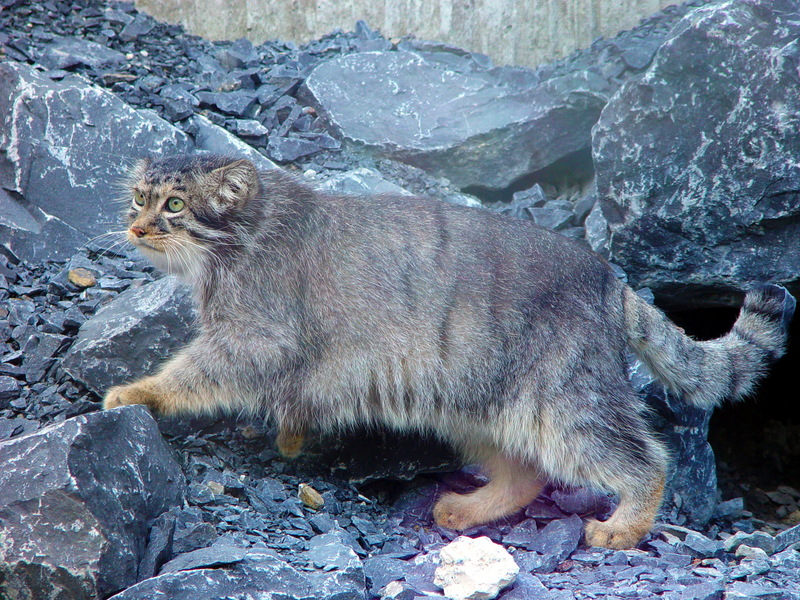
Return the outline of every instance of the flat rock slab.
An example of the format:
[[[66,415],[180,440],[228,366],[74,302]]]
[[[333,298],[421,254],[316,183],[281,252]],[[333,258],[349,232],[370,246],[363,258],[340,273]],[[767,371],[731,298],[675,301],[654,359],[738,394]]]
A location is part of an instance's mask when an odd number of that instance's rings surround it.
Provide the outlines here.
[[[228,549],[231,566],[216,568],[198,568],[186,570],[171,570],[146,580],[112,597],[112,600],[137,600],[143,598],[168,598],[172,600],[195,600],[199,598],[206,600],[227,600],[231,598],[246,600],[280,599],[285,600],[335,600],[364,599],[366,591],[366,584],[360,560],[349,549],[350,556],[344,565],[338,565],[325,572],[315,571],[299,571],[279,557],[271,549]]]
[[[798,122],[800,107],[798,64],[800,57],[800,22],[796,19],[798,4],[792,0],[732,0],[712,3],[687,15],[674,29],[642,79],[627,82],[607,105],[594,131],[593,154],[596,170],[596,189],[612,231],[609,247],[611,258],[624,268],[634,286],[650,286],[662,302],[687,308],[693,302],[739,305],[742,281],[772,281],[796,287],[800,281],[800,177]]]
[[[259,552],[255,550],[250,552],[242,551],[247,555],[231,568],[207,568],[182,571],[171,571],[139,583],[114,596],[112,600],[138,600],[144,598],[168,598],[172,600],[225,600],[231,598],[242,600],[258,600],[266,598],[281,598],[287,600],[312,600],[319,597],[308,578],[269,551]]]
[[[591,128],[610,94],[605,79],[589,72],[555,78],[537,85],[534,76],[517,85],[502,79],[502,70],[454,70],[444,63],[428,61],[414,52],[394,52],[366,52],[339,57],[321,64],[307,78],[302,93],[328,120],[332,129],[352,147],[417,166],[434,175],[446,177],[457,187],[505,188],[520,177],[539,170],[577,151],[589,148]]]
[[[64,358],[62,366],[72,376],[100,395],[112,386],[128,382],[153,372],[160,363],[191,339],[191,326],[194,316],[190,290],[173,277],[166,277],[137,288],[126,290],[81,326],[77,339]]]
[[[163,440],[153,419],[143,407],[125,408],[79,416],[30,434],[0,442],[0,549],[0,597],[33,599],[60,597],[81,600],[105,596],[136,583],[138,564],[144,552],[150,522],[170,507],[182,504],[185,484],[180,468]]]
[[[28,65],[9,61],[0,64],[0,209],[0,242],[17,257],[32,264],[48,259],[65,260],[92,237],[121,228],[119,217],[119,190],[115,187],[135,160],[151,154],[187,153],[194,148],[191,138],[149,111],[137,111],[111,93],[94,86],[81,76],[71,75],[60,81],[54,81]]]

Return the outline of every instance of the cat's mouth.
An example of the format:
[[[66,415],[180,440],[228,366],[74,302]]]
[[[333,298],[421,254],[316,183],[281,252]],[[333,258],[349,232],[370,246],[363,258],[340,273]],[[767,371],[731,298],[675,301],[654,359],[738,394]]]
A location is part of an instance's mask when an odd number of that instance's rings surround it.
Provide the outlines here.
[[[165,251],[158,242],[158,240],[151,237],[144,236],[140,237],[129,233],[128,237],[132,244],[141,250],[151,250],[163,253]]]

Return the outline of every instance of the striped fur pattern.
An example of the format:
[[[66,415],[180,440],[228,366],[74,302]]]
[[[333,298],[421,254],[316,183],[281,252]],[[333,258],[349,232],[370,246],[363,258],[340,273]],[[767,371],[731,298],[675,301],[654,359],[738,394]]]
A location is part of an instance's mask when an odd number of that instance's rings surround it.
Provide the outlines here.
[[[787,338],[781,324],[783,305],[775,286],[749,294],[733,332],[714,342],[694,343],[617,279],[603,260],[563,237],[520,220],[422,198],[332,196],[320,194],[282,171],[259,172],[247,161],[208,156],[169,158],[141,163],[132,173],[129,239],[160,267],[189,281],[200,311],[198,337],[152,376],[108,391],[105,408],[140,402],[163,414],[210,412],[221,409],[271,415],[280,426],[279,446],[288,456],[299,452],[307,430],[330,430],[365,423],[427,432],[451,442],[467,460],[481,462],[491,481],[471,494],[444,494],[435,505],[434,516],[444,526],[459,530],[511,514],[535,499],[545,480],[591,485],[618,493],[621,504],[609,520],[587,522],[587,542],[618,549],[635,545],[650,528],[660,505],[667,462],[665,446],[648,428],[645,407],[627,382],[625,352],[629,343],[666,383],[703,407],[750,391],[767,364],[781,355]]]

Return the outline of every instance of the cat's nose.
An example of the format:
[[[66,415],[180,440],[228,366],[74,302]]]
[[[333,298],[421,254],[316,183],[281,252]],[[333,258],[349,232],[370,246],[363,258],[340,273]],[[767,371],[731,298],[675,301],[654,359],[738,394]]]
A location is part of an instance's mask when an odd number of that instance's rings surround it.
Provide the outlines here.
[[[144,229],[140,227],[136,226],[131,226],[130,229],[131,233],[132,233],[137,237],[142,237],[145,233]]]

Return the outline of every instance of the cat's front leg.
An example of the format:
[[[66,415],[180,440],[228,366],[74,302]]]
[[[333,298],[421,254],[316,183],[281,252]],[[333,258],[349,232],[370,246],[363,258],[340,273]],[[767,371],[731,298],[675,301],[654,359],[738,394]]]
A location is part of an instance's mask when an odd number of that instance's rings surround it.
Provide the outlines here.
[[[152,411],[160,415],[190,414],[209,413],[219,408],[231,408],[233,404],[233,394],[217,381],[212,381],[198,365],[203,360],[198,351],[198,344],[192,344],[162,366],[157,374],[139,379],[131,384],[116,386],[109,389],[103,401],[103,409],[109,409],[126,405],[140,404],[148,406]]]
[[[115,386],[108,390],[103,401],[103,409],[107,410],[121,406],[137,404],[146,405],[154,412],[161,414],[165,413],[164,407],[168,406],[171,402],[165,401],[167,396],[159,386],[157,377],[145,377],[131,384]]]

